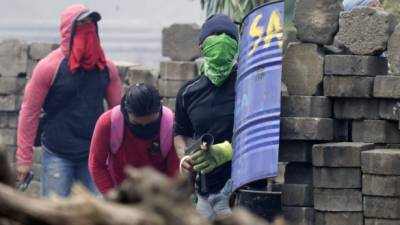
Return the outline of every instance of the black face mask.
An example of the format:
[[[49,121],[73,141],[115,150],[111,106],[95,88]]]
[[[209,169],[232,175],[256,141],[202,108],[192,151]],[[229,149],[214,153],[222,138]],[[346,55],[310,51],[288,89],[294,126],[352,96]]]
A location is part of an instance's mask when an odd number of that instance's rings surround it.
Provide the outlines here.
[[[143,125],[138,124],[133,124],[129,122],[127,124],[128,127],[131,132],[137,137],[141,139],[151,139],[155,137],[159,132],[160,129],[161,115],[158,120],[143,126]]]
[[[121,107],[121,111],[123,114],[125,123],[130,131],[137,137],[141,139],[151,139],[155,137],[159,132],[161,124],[162,112],[162,110],[160,110],[159,118],[155,121],[151,123],[144,126],[139,124],[134,124],[130,123],[128,113],[125,108],[125,105],[123,100],[122,99]]]

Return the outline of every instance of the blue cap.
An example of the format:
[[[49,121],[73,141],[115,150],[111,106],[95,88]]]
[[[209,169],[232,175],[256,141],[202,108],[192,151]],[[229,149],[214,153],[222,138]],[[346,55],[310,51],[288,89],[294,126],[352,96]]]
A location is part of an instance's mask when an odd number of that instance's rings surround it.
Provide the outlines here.
[[[353,9],[354,7],[361,6],[366,6],[373,0],[344,0],[343,3],[344,9],[345,11],[349,11]]]
[[[205,39],[209,36],[212,35],[216,35],[224,33],[236,40],[238,40],[238,29],[236,25],[234,23],[227,15],[221,14],[214,14],[207,18],[206,22],[203,24],[200,33],[199,40],[199,44],[202,44]]]

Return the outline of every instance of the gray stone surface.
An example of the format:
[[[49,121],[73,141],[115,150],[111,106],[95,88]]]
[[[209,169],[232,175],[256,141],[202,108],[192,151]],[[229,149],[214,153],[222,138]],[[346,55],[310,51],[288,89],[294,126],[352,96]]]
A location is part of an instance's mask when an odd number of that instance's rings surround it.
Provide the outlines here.
[[[357,189],[324,189],[314,188],[314,208],[319,211],[340,212],[360,212],[363,210],[362,195],[361,191]]]
[[[11,145],[7,145],[9,146],[6,146],[7,155],[8,163],[15,163],[16,159],[16,146]]]
[[[333,76],[329,75],[324,77],[323,86],[324,84],[324,95],[331,97],[344,97],[363,98],[367,98],[372,96],[373,89],[374,83],[374,77],[352,76]]]
[[[151,84],[155,86],[157,86],[157,76],[153,74],[153,71],[145,67],[141,66],[132,66],[131,68],[130,66],[126,74],[126,76],[124,82],[128,85],[133,85],[139,83],[144,83]]]
[[[364,195],[382,196],[395,197],[400,197],[400,176],[386,176],[372,175],[364,174],[362,177],[362,191]]]
[[[34,150],[33,158],[33,162],[39,164],[41,163],[42,156],[43,154],[43,149],[42,151],[41,147],[35,147]]]
[[[361,188],[361,168],[332,168],[314,167],[313,172],[313,183],[314,187],[319,188],[330,188],[334,189],[347,188]]]
[[[200,27],[195,24],[172,24],[171,26],[167,27],[162,30],[162,55],[170,58],[176,61],[190,61],[200,56],[200,51],[199,47],[198,39],[200,32]]]
[[[333,40],[333,38],[338,29],[338,24],[339,14],[342,9],[341,0],[299,0],[295,2],[294,17],[294,24],[297,29],[297,35],[298,39],[305,42],[309,42],[321,44],[330,44]]]
[[[314,209],[311,207],[282,207],[282,211],[285,219],[292,225],[314,225]]]
[[[335,120],[334,123],[334,141],[342,141],[340,142],[350,141],[350,135],[349,137],[351,122],[348,120]]]
[[[38,60],[42,59],[47,56],[50,52],[58,47],[58,44],[48,43],[42,43],[34,42],[29,45],[29,58],[34,60]]]
[[[364,216],[367,217],[375,218],[396,219],[400,219],[400,198],[375,197],[371,196],[364,196],[363,200],[364,212]]]
[[[390,71],[395,74],[399,74],[400,72],[400,25],[397,25],[395,28],[394,32],[391,35],[387,46],[388,50],[387,52],[388,54],[388,59],[390,66]]]
[[[40,182],[35,180],[33,181],[32,181],[25,192],[28,195],[35,198],[39,198],[40,196]]]
[[[282,80],[287,86],[290,95],[294,95],[315,96],[322,95],[323,66],[324,60],[324,53],[319,46],[315,44],[311,44],[292,43],[288,47],[283,58],[282,64],[283,74]]]
[[[38,63],[38,61],[36,60],[28,59],[26,72],[26,76],[29,80],[32,77],[33,71],[36,66]]]
[[[400,220],[381,219],[371,218],[365,218],[365,220],[363,221],[365,221],[364,225],[400,225]]]
[[[17,128],[18,112],[1,112],[0,110],[0,128]]]
[[[396,99],[400,98],[400,76],[379,76],[375,78],[373,91],[373,95],[374,97],[383,98],[396,98]]]
[[[284,184],[282,188],[282,205],[285,206],[313,206],[313,189],[312,185],[304,184]]]
[[[380,9],[364,7],[359,7],[349,11],[340,13],[339,24],[339,32],[336,34],[334,42],[336,46],[345,48],[351,53],[357,55],[372,55],[383,51],[386,49],[391,29],[391,19],[390,14]]]
[[[171,98],[176,98],[178,92],[184,83],[186,81],[173,81],[169,80],[159,79],[158,82],[159,91],[161,96]]]
[[[400,175],[400,149],[377,149],[373,150],[363,151],[361,155],[362,161],[362,172],[365,174],[393,175]]]
[[[400,143],[400,132],[398,129],[398,124],[394,122],[390,121],[380,120],[364,120],[362,121],[353,121],[352,126],[352,140],[355,142],[378,143]]]
[[[162,101],[163,105],[167,107],[173,111],[175,111],[176,99],[177,98],[163,98]]]
[[[299,40],[297,38],[297,34],[296,30],[284,30],[283,41],[283,52],[284,54],[287,48],[290,43],[299,42]]]
[[[281,117],[281,140],[315,140],[328,141],[333,140],[334,134],[334,120],[325,118],[313,118],[291,117]]]
[[[338,119],[379,119],[379,99],[357,99],[347,98],[345,99],[334,99],[334,117]]]
[[[27,81],[25,78],[6,77],[0,77],[0,95],[20,94],[24,88]]]
[[[323,167],[361,167],[361,152],[367,150],[373,149],[375,145],[365,143],[345,142],[340,143],[332,143],[313,145],[313,151],[312,160],[314,166]]]
[[[17,40],[5,40],[0,43],[0,77],[13,77],[22,76],[22,74],[26,75],[27,66],[28,60],[28,45],[24,42]]]
[[[348,55],[347,55],[326,55],[325,58],[324,70],[326,75],[358,75],[363,76],[386,75],[388,72],[388,64],[387,59],[383,57],[373,56]]]
[[[282,82],[281,83],[281,96],[289,96],[289,94],[288,90],[287,85]]]
[[[364,216],[363,218],[363,213],[359,212],[324,212],[316,211],[315,214],[315,224],[320,225],[365,225],[363,224]]]
[[[320,96],[283,96],[281,102],[281,116],[286,117],[311,117],[328,118],[332,118],[332,103],[330,99],[326,97]]]
[[[18,104],[19,100],[19,96],[13,95],[0,95],[0,111],[15,111],[19,110],[19,106]]]
[[[160,63],[160,75],[162,79],[167,80],[178,80],[176,81],[188,80],[192,79],[198,75],[198,70],[197,65],[195,62],[173,61],[164,61]]]
[[[139,65],[131,62],[116,60],[118,61],[113,61],[113,62],[116,67],[117,68],[120,79],[123,82],[125,82],[125,79],[127,74],[130,67],[137,67],[141,65]]]
[[[40,181],[41,168],[41,164],[34,163],[33,165],[33,169],[34,175],[33,179],[37,181]]]
[[[392,120],[399,120],[400,116],[400,100],[390,99],[380,99],[379,102],[379,115],[381,119]]]
[[[308,163],[288,163],[286,166],[284,178],[285,184],[307,184],[312,185],[313,181],[313,169],[312,164]]]
[[[0,146],[1,144],[6,145],[16,145],[16,129],[0,129]]]
[[[284,162],[311,162],[312,158],[312,146],[319,142],[307,141],[281,141],[279,147],[279,161]]]

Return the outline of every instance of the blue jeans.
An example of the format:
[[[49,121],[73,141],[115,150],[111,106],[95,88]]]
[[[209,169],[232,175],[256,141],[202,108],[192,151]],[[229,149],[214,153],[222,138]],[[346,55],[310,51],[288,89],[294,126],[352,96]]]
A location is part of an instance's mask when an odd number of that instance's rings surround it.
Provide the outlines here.
[[[79,160],[70,160],[58,157],[43,146],[42,146],[44,151],[41,163],[41,178],[40,191],[42,197],[47,197],[53,193],[59,195],[57,196],[65,197],[69,196],[73,184],[76,180],[81,183],[91,192],[96,195],[100,194],[91,178],[88,168],[88,164],[87,159]]]
[[[220,190],[220,192],[206,196],[197,195],[198,199],[196,207],[197,212],[204,217],[209,220],[212,220],[219,216],[223,216],[231,214],[231,210],[229,206],[229,200],[231,192],[231,180],[228,180],[224,187]]]

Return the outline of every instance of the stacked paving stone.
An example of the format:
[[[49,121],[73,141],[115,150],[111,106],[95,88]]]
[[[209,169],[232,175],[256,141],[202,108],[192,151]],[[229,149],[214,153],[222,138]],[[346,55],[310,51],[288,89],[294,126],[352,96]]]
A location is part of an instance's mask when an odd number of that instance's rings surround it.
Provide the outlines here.
[[[365,225],[376,225],[380,224],[391,225],[400,224],[400,149],[394,149],[390,150],[386,149],[376,149],[374,150],[362,152],[362,170],[363,174],[362,179],[362,184],[363,204],[365,220]]]
[[[163,98],[163,104],[174,110],[175,108],[176,97],[179,90],[185,81],[192,79],[198,75],[198,70],[197,63],[193,61],[200,57],[200,51],[198,43],[198,39],[200,30],[199,26],[195,24],[174,24],[163,29],[162,34],[162,55],[171,59],[171,61],[162,61],[160,64],[160,77],[158,81],[158,85],[160,93]]]
[[[315,214],[315,224],[322,225],[331,225],[335,224],[348,225],[363,225],[363,210],[361,189],[362,185],[361,178],[361,152],[375,148],[373,144],[350,142],[343,142],[341,143],[331,143],[314,145],[312,158],[313,164],[314,207],[316,211]]]
[[[23,92],[28,79],[32,76],[33,67],[43,58],[58,46],[56,44],[42,43],[34,43],[28,44],[22,41],[16,40],[5,40],[0,43],[0,144],[6,145],[9,153],[9,160],[14,164],[15,160],[16,142],[16,133],[18,116],[23,96]],[[34,161],[33,168],[35,176],[27,192],[34,196],[38,196],[39,191],[40,169],[41,150],[39,148],[34,155]]]
[[[400,90],[400,25],[395,28],[396,21],[393,16],[382,10],[363,7],[347,12],[342,11],[341,0],[296,0],[294,23],[297,29],[297,42],[288,44],[283,60],[283,82],[287,85],[289,96],[282,97],[282,107],[280,161],[288,162],[285,177],[285,185],[308,180],[304,175],[311,173],[313,178],[311,191],[304,186],[302,190],[284,186],[282,203],[285,208],[289,205],[299,204],[305,197],[289,201],[289,197],[312,193],[314,211],[299,213],[284,213],[292,224],[316,224],[320,225],[353,224],[399,224],[400,201],[398,188],[400,184],[398,179],[400,164],[399,160],[394,160],[400,150],[389,150],[384,148],[399,148],[400,138],[399,124]],[[305,172],[306,165],[312,161],[312,172]],[[380,56],[384,51],[388,57]],[[382,150],[371,150],[378,147]],[[386,168],[384,173],[380,168]],[[390,206],[392,210],[386,211]],[[398,172],[393,172],[396,167]]]

